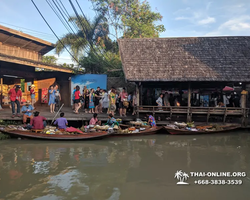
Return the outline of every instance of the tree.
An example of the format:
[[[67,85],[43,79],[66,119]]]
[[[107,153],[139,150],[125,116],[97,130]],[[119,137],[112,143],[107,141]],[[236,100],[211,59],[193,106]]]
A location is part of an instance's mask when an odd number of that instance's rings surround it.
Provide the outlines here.
[[[56,65],[57,64],[57,60],[59,60],[54,56],[42,56],[42,62],[47,64]]]
[[[94,51],[96,51],[105,46],[104,42],[108,43],[108,36],[109,30],[108,26],[106,22],[106,18],[102,15],[100,14],[92,21],[86,19],[82,16],[78,17],[70,17],[69,20],[72,24],[76,24],[78,30],[76,34],[72,33],[69,33],[64,36],[56,44],[56,52],[58,55],[64,50],[64,46],[68,47],[73,55],[75,59],[79,60],[79,59],[84,53],[88,53],[89,50]],[[99,47],[94,50],[93,48],[94,46]]]
[[[159,14],[161,13],[153,12],[151,11],[151,7],[147,1],[143,1],[145,2],[141,3],[138,1],[134,1],[131,5],[131,9],[133,9],[129,12],[126,12],[122,17],[122,21],[125,27],[125,29],[123,37],[126,38],[146,38],[159,37],[160,33],[165,31],[164,25],[156,25],[155,22],[161,20],[162,18],[163,17]]]
[[[163,25],[157,25],[154,23],[162,19],[161,13],[151,11],[151,7],[147,1],[143,1],[142,3],[138,0],[90,0],[93,4],[93,9],[98,12],[103,14],[108,19],[107,22],[109,26],[115,32],[113,36],[115,36],[116,40],[121,37],[128,38],[146,38],[159,37],[159,33],[166,31]],[[112,34],[111,30],[109,34]]]

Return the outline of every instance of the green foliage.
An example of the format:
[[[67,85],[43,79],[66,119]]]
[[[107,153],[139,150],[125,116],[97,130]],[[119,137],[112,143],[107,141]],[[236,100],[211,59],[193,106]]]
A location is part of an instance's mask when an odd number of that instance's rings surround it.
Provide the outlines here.
[[[9,139],[11,137],[8,135],[4,134],[0,132],[0,140]]]
[[[122,21],[124,25],[126,28],[124,34],[124,38],[146,38],[159,37],[159,33],[164,32],[165,30],[164,25],[155,25],[155,22],[161,20],[162,18],[163,17],[159,14],[161,13],[153,12],[152,13],[151,8],[147,0],[142,3],[135,1],[131,4],[131,9],[133,9],[129,12],[126,12],[122,17]]]
[[[57,60],[59,60],[54,56],[42,56],[42,62],[50,65],[56,65],[57,64]]]
[[[122,37],[125,38],[132,38],[159,37],[159,34],[165,30],[164,25],[157,25],[154,23],[162,19],[161,13],[152,12],[149,3],[145,1],[141,3],[139,0],[90,0],[97,15],[93,20],[86,19],[82,16],[78,17],[70,17],[69,20],[70,23],[76,24],[78,30],[76,34],[69,33],[62,37],[61,40],[56,43],[56,53],[59,54],[64,50],[64,44],[71,52],[78,61],[80,63],[81,69],[84,73],[92,73],[101,74],[106,73],[110,76],[117,76],[121,77],[124,76],[122,69],[122,67],[117,40]]]

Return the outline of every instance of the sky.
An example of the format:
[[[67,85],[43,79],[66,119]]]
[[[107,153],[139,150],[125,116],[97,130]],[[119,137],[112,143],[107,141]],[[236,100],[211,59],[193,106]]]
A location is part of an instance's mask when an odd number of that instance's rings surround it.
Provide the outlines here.
[[[167,0],[148,0],[153,11],[160,12],[163,17],[162,21],[156,23],[164,24],[166,31],[160,34],[160,37],[182,37],[213,36],[250,36],[250,5],[249,0]],[[34,36],[56,44],[57,39],[46,24],[30,0],[0,0],[0,24],[7,27],[22,31]],[[46,0],[34,0],[40,10],[57,35],[60,37],[69,32],[67,30],[54,13],[46,2]],[[91,8],[92,6],[89,0],[78,0],[85,15],[90,19],[94,17],[95,13]],[[59,57],[58,63],[72,63],[72,59],[68,53],[65,50]],[[69,14],[73,14],[73,10],[69,3],[69,0],[61,0],[68,10]],[[53,50],[46,55],[56,55]]]

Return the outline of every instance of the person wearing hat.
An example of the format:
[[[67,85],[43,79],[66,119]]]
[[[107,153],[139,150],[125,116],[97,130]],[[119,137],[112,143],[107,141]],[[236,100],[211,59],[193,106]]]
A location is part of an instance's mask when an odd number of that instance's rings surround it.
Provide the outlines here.
[[[12,118],[14,118],[16,116],[21,117],[20,112],[20,104],[22,96],[22,91],[20,90],[21,86],[19,85],[15,85],[14,88],[10,89],[10,91],[8,93],[9,97],[11,101],[12,114]],[[15,110],[15,103],[17,106],[17,114],[14,113],[16,113]]]
[[[28,101],[27,100],[26,105],[23,106],[21,110],[21,111],[23,114],[23,122],[25,126],[28,118],[29,118],[31,122],[31,119],[33,119],[32,111],[34,110],[33,106],[32,106],[30,101]]]
[[[31,102],[32,107],[35,109],[34,105],[36,101],[35,98],[35,92],[36,94],[35,89],[35,85],[32,85],[30,90]]]

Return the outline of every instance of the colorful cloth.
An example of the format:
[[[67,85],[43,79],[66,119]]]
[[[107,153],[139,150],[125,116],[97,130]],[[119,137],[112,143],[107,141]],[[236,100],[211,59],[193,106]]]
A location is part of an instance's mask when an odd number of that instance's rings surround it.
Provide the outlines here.
[[[27,107],[28,106],[23,106],[21,110],[21,112],[26,112],[24,114],[28,116],[31,116],[32,115],[31,111],[35,109],[30,105]],[[30,110],[29,111],[29,112],[26,111]]]
[[[90,94],[89,99],[90,97],[89,105],[89,109],[95,108],[93,100],[93,94]]]
[[[110,125],[110,126],[114,124],[115,123],[117,123],[116,119],[113,117],[110,119],[109,118],[106,124]]]
[[[50,98],[49,96],[49,101],[48,105],[55,104],[55,92],[57,91],[53,90],[51,94],[51,90],[49,90]]]
[[[110,97],[111,101],[110,99],[110,104],[115,104],[116,103],[115,100],[116,94],[112,92],[110,93]]]
[[[151,127],[155,127],[156,125],[156,123],[154,118],[151,114],[149,117],[149,123]]]

